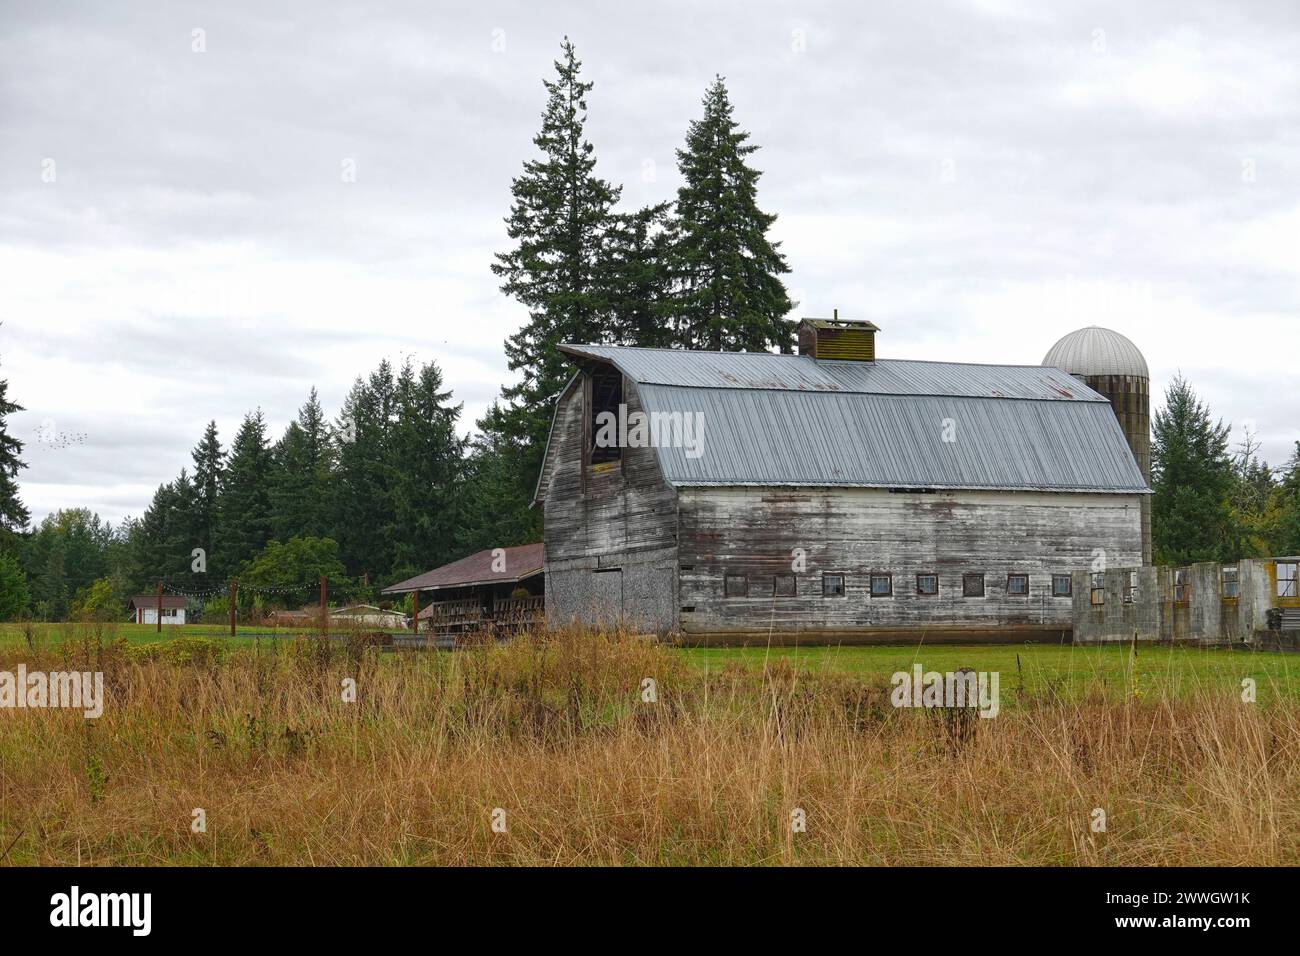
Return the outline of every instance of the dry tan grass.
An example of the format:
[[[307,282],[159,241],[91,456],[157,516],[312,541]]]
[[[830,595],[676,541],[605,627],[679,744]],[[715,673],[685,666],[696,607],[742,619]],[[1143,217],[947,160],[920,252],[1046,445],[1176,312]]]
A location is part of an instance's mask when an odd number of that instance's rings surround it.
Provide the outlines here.
[[[109,703],[98,721],[58,711],[0,711],[0,848],[9,864],[1280,864],[1300,862],[1300,717],[1293,705],[1250,705],[1228,694],[1172,699],[1005,700],[997,719],[975,721],[967,739],[939,715],[890,708],[887,687],[776,667],[758,675],[735,667],[712,675],[689,672],[677,651],[624,636],[568,633],[453,654],[381,654],[358,640],[335,646],[306,641],[212,657],[203,643],[144,651],[90,641],[8,654],[0,669],[90,667],[104,670]],[[1107,832],[1090,833],[1090,813],[1099,806],[1107,813]],[[206,810],[207,833],[191,833],[192,809]],[[645,677],[657,680],[658,703],[641,702]],[[358,703],[343,702],[340,683],[357,679]],[[807,832],[790,832],[795,807],[806,811]],[[506,834],[491,829],[493,808],[506,810]]]

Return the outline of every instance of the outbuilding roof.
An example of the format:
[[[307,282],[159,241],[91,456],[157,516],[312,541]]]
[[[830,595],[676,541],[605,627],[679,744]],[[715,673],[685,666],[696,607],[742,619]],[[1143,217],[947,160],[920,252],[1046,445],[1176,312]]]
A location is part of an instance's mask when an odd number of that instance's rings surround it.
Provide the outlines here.
[[[487,549],[384,589],[383,594],[392,594],[489,584],[513,583],[542,572],[544,563],[544,544],[537,543],[500,549]]]
[[[156,594],[134,595],[128,605],[129,609],[156,609],[158,605],[158,598]],[[183,595],[164,593],[162,597],[162,607],[166,610],[187,608],[187,598]]]
[[[1108,400],[1065,371],[1051,367],[881,360],[870,362],[827,362],[809,356],[565,345],[559,348],[582,365],[609,362],[635,383],[666,480],[675,486],[836,486],[892,488],[1147,493],[1147,487]],[[699,446],[671,439],[669,423],[699,422]]]

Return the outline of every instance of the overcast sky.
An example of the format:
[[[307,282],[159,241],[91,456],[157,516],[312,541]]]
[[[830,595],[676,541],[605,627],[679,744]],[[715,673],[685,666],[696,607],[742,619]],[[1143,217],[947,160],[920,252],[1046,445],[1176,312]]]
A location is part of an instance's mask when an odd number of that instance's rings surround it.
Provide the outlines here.
[[[674,196],[679,180],[673,157],[714,73],[726,75],[739,120],[759,145],[760,199],[789,260],[795,314],[870,318],[881,326],[879,354],[892,357],[1036,364],[1060,334],[1093,323],[1123,331],[1147,355],[1157,396],[1179,369],[1235,430],[1252,421],[1276,465],[1300,438],[1300,125],[1300,14],[1296,3],[1111,2],[1048,12],[1042,2],[561,4],[557,3],[43,3],[2,0],[0,22],[0,370],[24,411],[9,426],[27,445],[21,491],[36,520],[58,507],[89,506],[111,521],[142,512],[157,485],[180,472],[207,419],[216,418],[226,443],[246,410],[261,406],[277,436],[315,384],[332,418],[354,378],[386,358],[436,359],[464,407],[467,429],[508,376],[500,345],[526,313],[499,293],[488,263],[505,246],[510,181],[528,155],[562,34],[573,37],[593,90],[588,128],[602,176],[623,184],[626,208]]]

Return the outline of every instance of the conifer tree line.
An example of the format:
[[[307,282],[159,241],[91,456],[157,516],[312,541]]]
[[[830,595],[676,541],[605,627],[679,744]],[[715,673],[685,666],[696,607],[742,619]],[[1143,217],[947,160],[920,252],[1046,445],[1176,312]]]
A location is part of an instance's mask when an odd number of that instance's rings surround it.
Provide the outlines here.
[[[1271,466],[1260,457],[1259,436],[1247,428],[1236,447],[1230,445],[1230,427],[1215,416],[1180,374],[1167,387],[1163,406],[1154,414],[1152,446],[1152,523],[1153,559],[1156,564],[1182,565],[1197,561],[1233,561],[1245,558],[1300,554],[1300,441],[1296,442],[1290,457],[1279,469]]]
[[[416,574],[468,552],[499,544],[495,538],[476,538],[483,529],[458,493],[472,468],[481,468],[459,431],[460,404],[453,404],[437,363],[405,364],[396,372],[386,360],[368,376],[357,379],[336,419],[328,421],[315,388],[279,438],[271,436],[261,410],[250,411],[227,443],[211,421],[192,450],[191,465],[157,489],[143,515],[113,528],[85,509],[67,509],[50,516],[29,534],[13,534],[14,550],[26,574],[29,609],[42,618],[59,618],[82,610],[96,581],[108,582],[103,598],[117,608],[133,593],[151,593],[156,581],[191,595],[222,590],[231,577],[247,575],[250,586],[310,585],[323,573],[338,585],[357,584],[351,593],[373,598],[381,586]],[[276,601],[287,607],[306,602],[305,591]]]
[[[541,511],[531,504],[555,402],[573,372],[556,347],[565,342],[718,350],[792,350],[791,303],[782,278],[790,269],[769,231],[777,218],[759,207],[753,144],[738,122],[723,78],[714,78],[676,156],[682,183],[674,197],[634,211],[620,208],[621,187],[598,175],[595,149],[584,133],[592,84],[584,80],[574,46],[566,39],[549,80],[534,154],[512,182],[506,248],[490,264],[502,291],[527,309],[527,321],[503,344],[508,366],[516,376],[463,438],[461,413],[435,362],[393,368],[387,361],[356,381],[334,418],[328,417],[314,388],[283,434],[271,435],[261,410],[250,411],[232,436],[209,423],[192,450],[190,465],[157,489],[145,513],[114,528],[86,509],[59,510],[34,527],[17,491],[23,444],[8,432],[6,417],[20,410],[0,379],[0,619],[29,615],[45,620],[95,613],[118,616],[127,597],[162,580],[182,591],[218,590],[232,577],[268,588],[310,583],[319,575],[354,585],[353,595],[374,600],[379,588],[482,549],[541,540]],[[1228,432],[1182,378],[1176,378],[1153,428],[1153,539],[1158,563],[1300,553],[1300,445],[1281,469],[1262,463],[1254,436],[1229,449]]]

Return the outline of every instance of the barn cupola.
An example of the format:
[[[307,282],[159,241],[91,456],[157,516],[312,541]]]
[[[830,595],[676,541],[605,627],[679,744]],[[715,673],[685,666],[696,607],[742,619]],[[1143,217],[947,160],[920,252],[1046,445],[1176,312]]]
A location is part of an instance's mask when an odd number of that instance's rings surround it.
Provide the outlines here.
[[[841,319],[836,308],[832,319],[803,318],[798,327],[799,354],[811,356],[819,360],[867,362],[875,362],[875,333],[880,329],[870,321]]]

